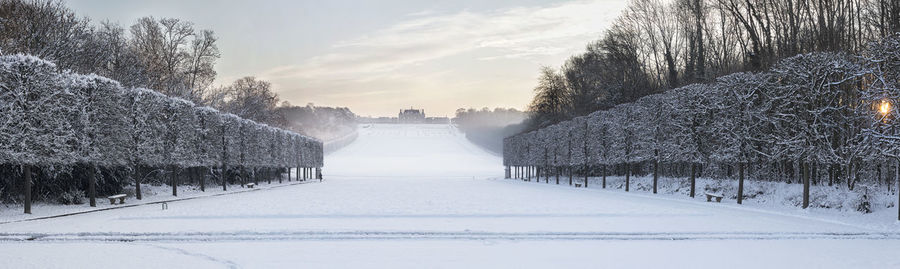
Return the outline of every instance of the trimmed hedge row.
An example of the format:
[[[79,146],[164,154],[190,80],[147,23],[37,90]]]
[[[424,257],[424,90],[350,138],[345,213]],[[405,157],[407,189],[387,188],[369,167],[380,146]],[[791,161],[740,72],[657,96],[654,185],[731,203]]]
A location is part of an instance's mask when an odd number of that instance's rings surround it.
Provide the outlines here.
[[[323,146],[321,141],[305,136],[245,119],[207,107],[201,107],[182,99],[169,97],[148,89],[122,87],[118,82],[97,75],[83,75],[59,69],[51,62],[27,55],[0,56],[0,164],[23,167],[23,175],[28,178],[32,167],[44,168],[48,167],[85,165],[104,168],[119,167],[137,171],[139,167],[163,168],[169,171],[197,167],[217,168],[226,172],[231,167],[239,167],[243,176],[245,169],[284,169],[290,167],[319,168],[323,166]],[[134,180],[139,192],[140,176],[134,176]],[[26,201],[31,192],[26,189]]]

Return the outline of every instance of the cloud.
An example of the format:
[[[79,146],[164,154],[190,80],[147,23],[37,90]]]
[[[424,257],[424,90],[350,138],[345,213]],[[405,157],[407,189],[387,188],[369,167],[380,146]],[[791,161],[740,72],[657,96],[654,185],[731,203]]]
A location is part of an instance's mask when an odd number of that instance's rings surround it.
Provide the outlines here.
[[[424,74],[422,70],[436,70],[445,61],[468,61],[475,65],[495,65],[499,68],[504,68],[505,60],[531,60],[549,56],[560,61],[569,55],[584,48],[588,41],[596,39],[623,7],[622,1],[574,1],[549,6],[519,7],[490,11],[478,12],[466,10],[454,13],[439,14],[429,10],[408,14],[401,22],[356,38],[339,42],[331,47],[328,53],[310,58],[298,64],[273,68],[263,73],[261,77],[275,81],[291,81],[307,85],[291,87],[313,94],[327,90],[331,95],[338,91],[362,91],[384,92],[393,83],[398,87],[414,87],[428,82],[423,79],[439,79],[453,76],[448,74],[434,75]],[[370,89],[371,82],[378,82],[382,89]]]

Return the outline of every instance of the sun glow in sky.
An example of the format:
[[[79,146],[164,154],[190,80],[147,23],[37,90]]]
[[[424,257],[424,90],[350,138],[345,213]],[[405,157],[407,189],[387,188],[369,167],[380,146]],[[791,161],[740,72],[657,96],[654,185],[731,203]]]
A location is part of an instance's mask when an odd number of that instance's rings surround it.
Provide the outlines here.
[[[219,74],[216,84],[225,84],[244,76],[255,76],[272,82],[281,98],[297,105],[309,103],[331,106],[347,106],[359,115],[380,116],[395,115],[400,108],[414,107],[426,109],[430,116],[450,116],[459,107],[511,107],[522,109],[528,104],[540,65],[559,66],[570,56],[583,50],[587,43],[597,39],[626,4],[623,0],[561,1],[540,0],[492,1],[465,0],[439,1],[394,0],[390,1],[183,1],[179,0],[139,1],[70,0],[67,5],[96,21],[108,20],[129,26],[142,16],[173,17],[194,22],[197,28],[215,30],[222,57],[215,68]]]

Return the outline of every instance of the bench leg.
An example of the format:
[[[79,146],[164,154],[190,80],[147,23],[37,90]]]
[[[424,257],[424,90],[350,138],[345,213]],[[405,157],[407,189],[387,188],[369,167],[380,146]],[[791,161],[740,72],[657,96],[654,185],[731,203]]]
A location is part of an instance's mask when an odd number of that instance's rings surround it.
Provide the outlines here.
[[[120,204],[124,204],[125,202],[125,197],[121,197],[123,198],[120,198],[119,203]]]
[[[115,205],[115,199],[109,199],[111,205]]]
[[[711,199],[712,197],[711,196],[707,196],[707,202],[711,202],[712,200]]]
[[[719,202],[721,202],[722,198],[723,197],[716,197],[716,201]]]

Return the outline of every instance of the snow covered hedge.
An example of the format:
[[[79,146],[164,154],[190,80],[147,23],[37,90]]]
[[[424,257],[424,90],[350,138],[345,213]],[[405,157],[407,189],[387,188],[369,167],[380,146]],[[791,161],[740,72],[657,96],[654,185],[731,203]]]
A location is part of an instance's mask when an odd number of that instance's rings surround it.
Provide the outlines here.
[[[122,87],[118,82],[95,75],[82,75],[59,69],[52,63],[32,56],[22,55],[0,56],[0,165],[43,167],[81,165],[100,167],[173,167],[178,169],[200,167],[280,168],[295,167],[315,168],[323,165],[322,143],[315,139],[248,120],[207,107],[199,107],[186,100],[168,97],[152,90]]]
[[[691,167],[689,177],[704,176],[744,179],[745,175],[762,180],[782,180],[809,183],[827,174],[829,184],[842,183],[852,190],[857,182],[864,181],[880,184],[891,184],[897,174],[900,151],[900,130],[896,130],[900,90],[900,36],[893,36],[871,45],[869,49],[856,56],[834,53],[815,53],[798,55],[784,60],[766,72],[733,74],[721,77],[712,83],[690,85],[641,98],[635,101],[529,132],[506,138],[503,151],[505,165],[544,168],[563,167],[587,176],[596,174],[599,166],[605,176],[608,165],[616,175],[656,173],[659,168],[673,176],[685,175],[686,167]]]

